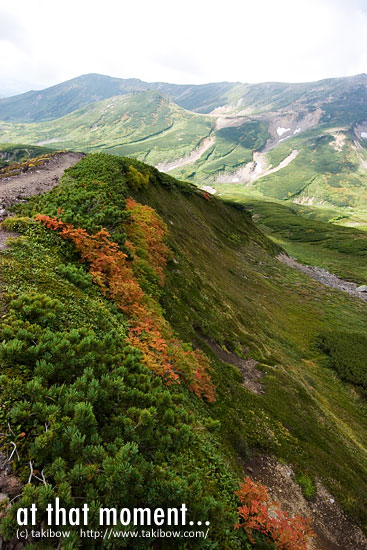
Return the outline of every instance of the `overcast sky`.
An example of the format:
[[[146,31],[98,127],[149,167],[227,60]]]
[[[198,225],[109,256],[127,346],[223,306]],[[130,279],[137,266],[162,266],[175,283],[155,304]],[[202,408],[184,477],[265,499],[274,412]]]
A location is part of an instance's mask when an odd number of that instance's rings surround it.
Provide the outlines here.
[[[148,81],[162,81],[180,83],[201,83],[217,81],[233,81],[250,82],[277,81],[300,82],[367,72],[367,0],[226,0],[219,2],[215,0],[64,0],[57,2],[50,0],[0,0],[0,96],[46,87],[82,74],[94,72],[122,78],[133,77]]]

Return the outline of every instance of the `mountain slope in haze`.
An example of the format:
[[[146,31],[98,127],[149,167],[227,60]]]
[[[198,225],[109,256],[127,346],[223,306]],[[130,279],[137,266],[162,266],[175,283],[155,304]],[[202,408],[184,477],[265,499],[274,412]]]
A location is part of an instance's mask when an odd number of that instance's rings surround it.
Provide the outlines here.
[[[208,112],[221,105],[221,98],[233,87],[232,83],[216,83],[204,85],[179,85],[163,83],[150,83],[135,79],[122,79],[96,74],[86,74],[43,90],[32,91],[0,100],[0,120],[18,122],[36,122],[58,118],[84,106],[113,96],[152,89],[160,91],[177,102],[181,106],[188,109]]]
[[[276,110],[296,104],[313,106],[327,102],[332,104],[325,114],[325,122],[330,117],[340,116],[344,119],[346,110],[345,99],[353,100],[353,114],[357,108],[366,108],[365,88],[367,81],[367,75],[363,74],[352,77],[329,79],[304,84],[272,83],[249,84],[224,82],[195,85],[181,85],[158,82],[149,83],[136,79],[122,79],[96,74],[87,74],[40,91],[32,91],[0,100],[0,120],[18,122],[35,122],[57,118],[84,106],[117,95],[121,95],[132,92],[154,89],[169,97],[182,107],[186,109],[207,114],[220,107],[224,107],[226,113],[254,114]]]
[[[233,529],[238,502],[234,494],[240,480],[251,471],[244,467],[249,459],[265,455],[292,465],[289,476],[312,498],[327,494],[330,514],[321,523],[317,507],[314,516],[315,529],[319,529],[318,549],[363,550],[366,539],[343,542],[352,532],[352,523],[341,532],[331,519],[339,505],[362,526],[367,522],[367,437],[365,391],[367,383],[359,362],[367,348],[365,302],[319,284],[282,264],[276,257],[281,249],[264,236],[243,207],[217,199],[133,159],[100,154],[88,156],[66,173],[61,183],[49,193],[17,206],[15,216],[7,220],[6,228],[22,235],[0,255],[3,314],[0,325],[2,370],[0,397],[0,424],[9,448],[14,437],[7,425],[21,434],[17,440],[19,459],[14,465],[19,478],[27,483],[30,463],[45,476],[45,484],[32,478],[2,523],[2,533],[9,538],[16,530],[15,511],[31,499],[43,510],[46,500],[59,495],[67,507],[88,499],[110,507],[165,507],[187,502],[195,521],[211,521],[208,539],[191,541],[187,548],[248,550],[254,546],[241,531]],[[165,343],[181,383],[163,383],[170,371],[159,372],[154,358],[167,359]],[[205,352],[208,362],[193,386],[192,369]],[[183,548],[179,541],[161,539],[159,548]],[[74,538],[70,544],[88,549],[89,540]],[[215,387],[215,400],[206,398],[210,386],[206,371]],[[360,355],[356,362],[351,360],[358,337]],[[141,548],[151,549],[151,541],[142,540]],[[257,548],[273,548],[260,540]],[[98,233],[102,225],[109,233]],[[335,344],[335,333],[343,344]]]
[[[96,74],[86,74],[43,90],[31,91],[16,96],[0,99],[0,120],[30,122],[54,119],[87,105],[115,95],[124,94],[134,91],[146,89],[147,85],[138,79],[119,79]]]

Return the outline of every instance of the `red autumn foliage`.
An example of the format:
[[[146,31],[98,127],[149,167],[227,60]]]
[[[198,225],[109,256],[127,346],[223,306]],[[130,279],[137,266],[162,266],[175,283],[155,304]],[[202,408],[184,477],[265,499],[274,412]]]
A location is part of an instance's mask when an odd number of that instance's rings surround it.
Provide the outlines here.
[[[255,483],[247,476],[236,493],[242,503],[238,508],[238,512],[240,520],[235,526],[236,529],[242,528],[247,534],[251,542],[254,542],[253,531],[257,531],[269,537],[274,543],[276,549],[281,550],[307,550],[310,539],[316,535],[311,528],[311,522],[310,518],[304,518],[300,516],[291,517],[285,512],[278,509],[278,503],[271,501],[266,487]]]
[[[127,256],[120,250],[118,245],[110,240],[110,234],[104,228],[94,235],[89,235],[83,228],[76,228],[58,219],[43,215],[37,215],[36,219],[49,229],[59,232],[61,237],[72,241],[79,252],[83,261],[87,262],[94,281],[99,287],[102,294],[117,303],[118,307],[128,316],[130,325],[129,336],[130,343],[142,352],[145,364],[155,373],[165,379],[167,383],[185,381],[193,392],[200,397],[205,397],[209,401],[215,401],[215,388],[208,373],[209,363],[205,355],[199,351],[185,351],[178,339],[174,337],[172,330],[160,311],[159,306],[145,295],[132,269],[126,260]],[[141,240],[149,230],[149,219],[157,230],[156,236],[147,235],[148,245],[144,244],[148,250],[150,244],[149,256],[158,274],[163,280],[163,270],[169,250],[163,242],[165,234],[165,226],[156,213],[151,209],[130,201],[130,206],[135,209],[134,220],[139,219],[138,229],[130,229],[131,236],[138,235]]]
[[[84,229],[80,228],[76,229],[72,225],[65,223],[58,219],[43,215],[37,215],[36,219],[49,229],[60,232],[59,233],[62,238],[71,240],[80,254],[83,261],[89,262],[89,269],[95,283],[99,286],[102,293],[109,298],[118,302],[120,308],[126,313],[133,313],[138,304],[140,304],[144,294],[134,277],[131,269],[126,262],[126,254],[120,251],[118,245],[110,240],[110,235],[105,229],[101,229],[97,234],[91,236]]]

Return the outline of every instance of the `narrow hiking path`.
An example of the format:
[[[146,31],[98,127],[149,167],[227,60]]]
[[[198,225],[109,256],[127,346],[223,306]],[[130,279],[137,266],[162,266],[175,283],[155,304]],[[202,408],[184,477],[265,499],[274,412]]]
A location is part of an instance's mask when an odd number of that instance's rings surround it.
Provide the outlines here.
[[[32,169],[18,175],[0,179],[0,252],[5,248],[7,239],[11,237],[18,237],[17,233],[13,233],[3,229],[1,223],[8,215],[7,209],[12,205],[29,197],[43,193],[50,190],[58,184],[61,177],[66,169],[76,164],[85,155],[80,153],[67,152],[54,154],[43,166]],[[11,449],[6,453],[0,450],[0,507],[5,501],[15,499],[21,493],[23,485],[18,478],[14,475],[11,465]],[[20,541],[14,539],[5,543],[0,536],[0,548],[12,550],[20,550],[24,548],[24,544]],[[4,513],[1,511],[0,516]]]
[[[367,292],[358,290],[360,285],[341,279],[324,269],[313,266],[308,266],[300,263],[294,258],[290,257],[283,253],[277,256],[278,260],[292,268],[296,269],[306,274],[320,283],[335,289],[337,289],[359,298],[364,301],[367,301]]]
[[[81,153],[66,152],[53,155],[43,166],[31,169],[18,175],[0,179],[0,222],[4,220],[8,215],[7,209],[15,203],[23,201],[27,198],[33,196],[38,195],[50,190],[58,184],[61,177],[66,169],[76,164],[85,155]],[[7,238],[17,236],[16,234],[3,230],[0,224],[0,250],[5,248]]]

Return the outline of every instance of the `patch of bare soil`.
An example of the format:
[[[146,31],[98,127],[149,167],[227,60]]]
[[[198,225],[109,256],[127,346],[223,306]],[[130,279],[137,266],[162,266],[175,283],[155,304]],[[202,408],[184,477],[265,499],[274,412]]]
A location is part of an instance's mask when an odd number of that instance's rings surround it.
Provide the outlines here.
[[[265,154],[257,152],[253,152],[253,160],[243,165],[238,169],[234,172],[225,172],[217,177],[216,182],[221,183],[249,183],[265,174],[265,173],[268,168],[268,161]]]
[[[9,238],[15,238],[19,236],[17,233],[4,230],[0,228],[0,251],[6,248],[6,242],[7,242]]]
[[[367,138],[367,121],[363,121],[362,123],[356,124],[355,125],[353,129],[354,133],[357,138],[359,143],[360,141],[364,144]]]
[[[346,136],[346,135],[340,131],[336,131],[330,132],[332,136],[334,139],[334,141],[330,143],[330,145],[335,151],[340,152],[341,152],[345,144]]]
[[[312,527],[317,537],[310,543],[309,550],[367,550],[367,539],[360,529],[345,515],[342,509],[325,487],[318,480],[317,485],[317,495],[311,500],[306,500],[297,482],[292,468],[288,465],[282,464],[273,458],[261,456],[253,459],[246,465],[247,474],[255,481],[268,487],[272,499],[280,504],[280,507],[290,515],[299,515],[312,518]]]
[[[365,301],[367,300],[367,292],[362,291],[358,291],[359,285],[341,279],[324,269],[312,266],[307,266],[297,262],[297,260],[283,253],[277,256],[278,260],[292,268],[296,269],[306,274],[319,282],[332,288],[340,290]]]
[[[238,368],[243,377],[243,385],[250,391],[257,394],[264,394],[265,392],[263,384],[261,382],[262,377],[265,376],[263,372],[256,368],[258,362],[252,358],[242,359],[232,352],[228,352],[222,348],[215,342],[202,334],[200,330],[196,330],[198,334],[217,356],[222,362],[228,363]]]
[[[16,203],[24,201],[28,197],[41,194],[51,189],[58,184],[61,177],[66,169],[76,164],[85,155],[81,153],[66,152],[53,155],[43,166],[28,170],[19,175],[6,178],[0,179],[0,222],[4,220],[8,215],[7,208]],[[17,237],[17,234],[2,230],[0,225],[0,250],[4,249],[6,245],[6,240],[10,237]]]
[[[302,205],[317,206],[322,206],[327,203],[325,202],[327,201],[316,199],[316,197],[314,197],[305,195],[301,195],[293,199],[293,201],[296,204]]]
[[[269,122],[268,130],[271,136],[264,147],[263,152],[269,151],[283,141],[299,134],[318,125],[321,117],[323,113],[322,109],[318,107],[312,112],[308,112],[307,110],[300,108],[290,111],[276,112],[267,114]]]
[[[12,473],[11,463],[8,458],[4,453],[0,452],[0,504],[5,500],[15,498],[21,491],[22,485],[16,477]]]
[[[220,117],[216,118],[215,125],[215,130],[219,130],[223,128],[232,127],[236,127],[240,126],[246,122],[246,121],[251,120],[249,117],[229,116],[218,116]]]
[[[298,156],[299,152],[298,150],[292,150],[292,152],[275,167],[269,166],[265,153],[255,152],[253,154],[253,161],[250,162],[242,166],[234,173],[225,173],[219,176],[216,181],[219,183],[225,182],[236,183],[249,183],[258,179],[274,173],[286,167]]]

